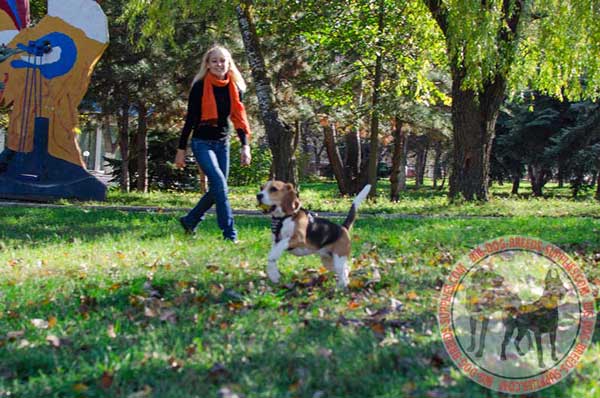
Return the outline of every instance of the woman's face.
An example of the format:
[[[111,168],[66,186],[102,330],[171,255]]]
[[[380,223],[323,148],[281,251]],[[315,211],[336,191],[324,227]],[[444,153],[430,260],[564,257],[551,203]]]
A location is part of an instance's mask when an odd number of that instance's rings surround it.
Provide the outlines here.
[[[224,79],[229,70],[229,62],[225,54],[221,50],[217,49],[217,50],[212,51],[208,58],[208,66],[207,64],[208,71],[220,79]]]

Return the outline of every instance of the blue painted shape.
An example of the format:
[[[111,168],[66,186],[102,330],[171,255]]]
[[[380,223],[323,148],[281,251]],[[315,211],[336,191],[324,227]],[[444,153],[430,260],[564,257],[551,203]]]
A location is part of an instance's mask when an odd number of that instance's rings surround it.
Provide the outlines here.
[[[13,60],[10,65],[15,68],[34,68],[39,69],[41,73],[47,80],[67,74],[73,67],[77,59],[77,48],[72,38],[65,34],[60,32],[52,32],[34,41],[30,41],[27,45],[21,43],[17,44],[18,48],[30,54],[30,62],[21,59]],[[47,53],[48,49],[58,47],[61,49],[60,58],[54,62],[40,65],[35,63],[35,57]]]
[[[15,0],[7,0],[7,3],[11,10],[18,25],[19,30],[23,28],[23,24],[20,18],[19,14]]]
[[[87,172],[83,167],[49,155],[47,150],[48,138],[48,119],[39,117],[35,119],[34,142],[34,147],[31,153],[17,152],[7,149],[0,154],[0,198],[34,200],[45,201],[63,198],[82,200],[104,201],[106,197],[106,186],[96,178]]]

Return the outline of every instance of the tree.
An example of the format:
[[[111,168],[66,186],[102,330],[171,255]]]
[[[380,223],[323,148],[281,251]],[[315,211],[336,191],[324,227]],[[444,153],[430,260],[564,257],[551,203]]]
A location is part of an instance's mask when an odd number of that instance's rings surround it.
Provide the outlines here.
[[[297,185],[297,176],[295,154],[297,143],[294,132],[289,124],[285,123],[279,116],[275,103],[271,85],[260,46],[259,37],[256,30],[250,1],[242,1],[235,7],[240,30],[253,76],[261,115],[268,139],[269,144],[273,157],[273,177]]]
[[[141,29],[142,43],[147,43],[151,38],[154,44],[159,40],[165,40],[175,45],[174,36],[178,25],[187,20],[200,21],[207,27],[206,35],[219,42],[234,44],[238,37],[232,37],[231,26],[237,22],[254,81],[261,117],[268,139],[273,158],[273,173],[275,177],[288,182],[296,183],[294,132],[288,123],[284,122],[279,115],[278,108],[274,98],[271,83],[265,64],[261,48],[260,37],[257,33],[252,8],[252,1],[248,0],[232,2],[223,2],[212,0],[199,3],[191,0],[158,0],[150,2],[143,0],[128,0],[125,14],[130,26],[138,24],[142,19],[145,23]]]
[[[600,63],[597,56],[599,47],[600,29],[597,22],[600,11],[594,0],[569,0],[558,2],[547,0],[528,1],[518,0],[494,0],[475,2],[456,0],[424,0],[445,38],[453,83],[452,88],[453,156],[449,195],[453,198],[461,195],[468,200],[487,200],[490,157],[495,124],[499,110],[508,89],[526,85],[530,85],[545,93],[574,98],[582,96],[597,97],[600,86]],[[581,85],[581,77],[585,74],[589,78],[587,86]]]
[[[268,31],[279,46],[289,46],[290,37],[296,38],[296,49],[293,59],[304,66],[293,81],[299,88],[299,94],[313,103],[315,117],[326,114],[335,125],[324,127],[328,142],[333,143],[330,133],[335,129],[346,145],[346,157],[351,160],[340,166],[344,171],[335,173],[341,193],[357,193],[368,178],[372,188],[371,193],[376,193],[377,167],[380,162],[380,133],[388,126],[385,121],[397,116],[397,109],[402,103],[413,99],[430,105],[446,98],[427,76],[436,65],[442,64],[443,53],[433,21],[427,18],[426,10],[420,2],[400,2],[388,0],[348,0],[333,2],[322,0],[279,3],[265,0],[259,2],[263,32]],[[368,142],[364,152],[369,154],[360,171],[356,167],[359,154],[351,148],[358,148],[358,131],[366,131]],[[336,151],[330,148],[331,163],[337,162]]]

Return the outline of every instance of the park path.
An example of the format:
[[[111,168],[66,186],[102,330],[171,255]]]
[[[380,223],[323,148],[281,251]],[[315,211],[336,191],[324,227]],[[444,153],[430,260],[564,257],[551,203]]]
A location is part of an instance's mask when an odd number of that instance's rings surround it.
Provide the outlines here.
[[[63,205],[48,203],[17,201],[4,201],[0,200],[0,208],[7,207],[38,208],[73,208],[89,210],[108,210],[130,212],[141,212],[162,214],[173,213],[183,213],[188,212],[191,208],[176,207],[140,206],[112,205],[96,205],[74,204]],[[362,217],[390,219],[436,219],[459,218],[491,218],[489,219],[501,218],[501,216],[479,215],[427,215],[392,213],[376,213],[360,212],[359,216]],[[258,217],[266,217],[259,210],[251,210],[233,210],[234,215],[238,215]],[[321,217],[330,218],[346,218],[347,212],[319,212],[314,213]],[[208,214],[214,214],[214,209],[210,209]]]

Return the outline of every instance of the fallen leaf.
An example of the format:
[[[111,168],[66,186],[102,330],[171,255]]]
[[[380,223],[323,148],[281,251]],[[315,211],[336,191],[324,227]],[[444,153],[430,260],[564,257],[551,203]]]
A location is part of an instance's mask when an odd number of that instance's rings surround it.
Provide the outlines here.
[[[360,307],[360,304],[355,301],[350,301],[348,304],[348,308],[351,309],[356,309]]]
[[[34,327],[41,329],[47,329],[49,325],[48,321],[47,321],[43,319],[39,319],[35,318],[37,319],[32,319],[30,322],[32,323]]]
[[[26,348],[32,345],[31,344],[27,339],[21,339],[17,348],[19,349]]]
[[[111,338],[116,338],[116,334],[114,325],[113,324],[109,324],[107,328],[107,335]]]
[[[20,330],[18,331],[14,331],[8,332],[6,336],[8,340],[14,340],[21,337],[25,334],[25,332],[24,330]]]
[[[416,389],[416,385],[414,382],[410,381],[405,383],[404,384],[401,389],[403,390],[401,391],[407,395],[408,395],[415,391]]]
[[[106,390],[109,389],[113,382],[113,375],[110,371],[105,370],[100,379],[100,387],[101,387]]]
[[[46,337],[46,341],[52,346],[56,348],[60,347],[61,343],[59,338],[57,336],[53,335],[49,335]]]
[[[385,328],[384,324],[380,322],[376,322],[376,323],[371,324],[371,328],[375,333],[380,334],[384,334],[385,332]]]
[[[166,321],[174,325],[177,321],[177,317],[176,312],[177,311],[170,309],[161,313],[160,317],[158,318],[162,321]]]
[[[418,294],[414,291],[409,291],[407,294],[407,299],[412,300],[416,300],[418,298]]]
[[[57,318],[53,316],[50,316],[48,319],[48,328],[53,328],[57,323]]]
[[[72,389],[76,392],[78,393],[82,393],[88,390],[89,387],[86,384],[82,383],[78,383],[74,385],[73,385]]]
[[[152,392],[152,388],[150,386],[146,385],[144,385],[143,390],[138,391],[130,394],[126,397],[129,398],[145,398],[150,396]]]
[[[356,289],[361,289],[365,286],[365,282],[363,280],[359,279],[352,279],[349,284],[348,287],[351,289],[358,290]]]
[[[147,317],[153,318],[157,316],[158,314],[153,309],[149,307],[145,307],[144,310],[144,315]]]
[[[179,369],[183,367],[183,361],[172,356],[168,358],[168,361],[170,368],[175,370]]]
[[[211,368],[208,373],[208,377],[214,380],[215,379],[225,378],[230,376],[230,372],[227,370],[225,366],[220,363],[215,363]]]

